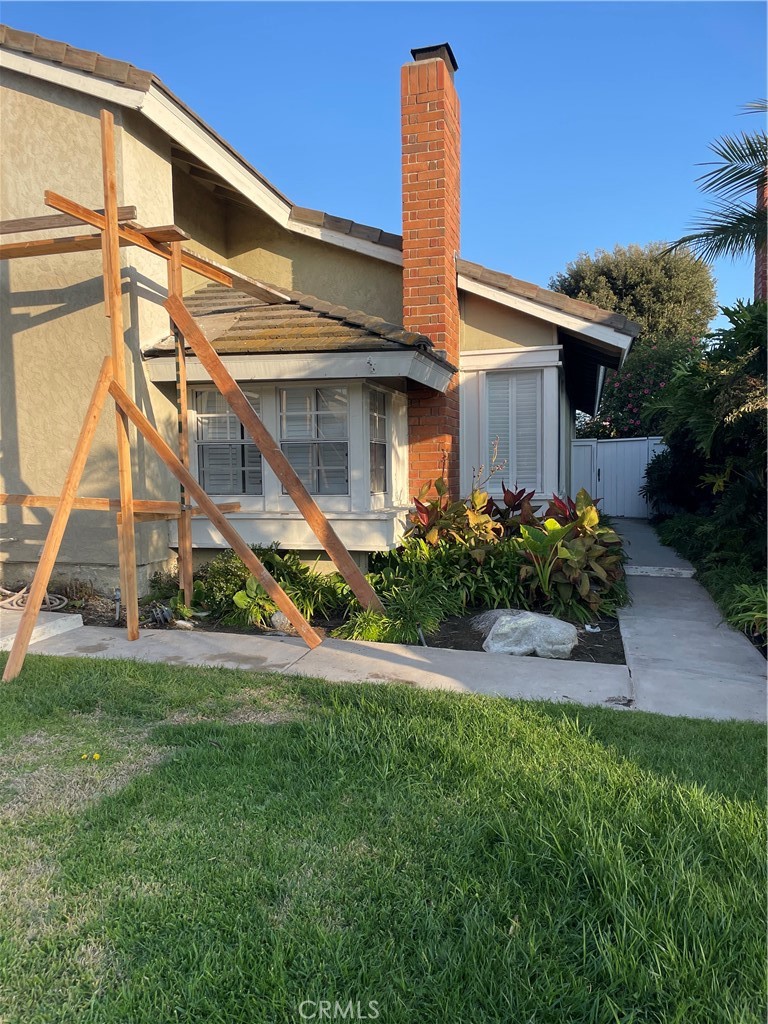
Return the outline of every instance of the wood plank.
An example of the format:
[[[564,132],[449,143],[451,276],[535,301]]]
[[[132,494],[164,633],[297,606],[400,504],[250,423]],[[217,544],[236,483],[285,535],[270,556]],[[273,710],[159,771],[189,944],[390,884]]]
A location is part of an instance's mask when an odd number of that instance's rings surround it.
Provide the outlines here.
[[[94,251],[102,248],[102,232],[92,234],[46,239],[37,239],[11,243],[0,244],[0,260],[5,260],[23,258]],[[120,238],[120,246],[126,246],[131,243]]]
[[[309,493],[278,445],[264,426],[243,392],[191,316],[181,300],[171,296],[164,304],[176,325],[237,417],[244,426],[267,462],[278,477],[312,531],[349,585],[363,608],[383,612],[382,604],[358,566],[313,498]]]
[[[177,408],[180,462],[189,471],[188,398],[186,359],[184,341],[171,320],[171,327],[175,336]],[[184,592],[186,605],[191,606],[193,597],[193,562],[191,517],[188,511],[183,510],[188,500],[183,484],[180,493],[181,510],[178,526],[178,556],[180,589]],[[180,243],[174,242],[170,245],[171,259],[168,265],[168,294],[182,299],[183,293],[182,281],[181,248]]]
[[[58,229],[68,227],[75,227],[80,226],[82,222],[80,218],[65,214],[50,214],[12,220],[0,221],[0,235],[5,234]],[[137,217],[137,208],[133,206],[118,207],[118,221],[122,223],[129,221],[135,221]],[[104,210],[100,209],[94,212],[104,215]]]
[[[46,591],[80,482],[112,377],[112,360],[106,357],[102,365],[67,472],[62,490],[35,573],[10,654],[2,678],[7,682],[17,677],[21,669]]]
[[[48,496],[21,494],[0,494],[0,506],[8,506],[56,508],[61,500],[59,495]],[[179,502],[145,499],[134,499],[133,505],[135,514],[150,515],[167,515],[174,517],[180,514]],[[72,507],[77,510],[119,512],[121,507],[120,500],[112,498],[75,498]],[[220,511],[228,513],[241,511],[241,502],[217,503]],[[193,517],[205,514],[200,508],[193,506],[188,510]]]
[[[52,191],[45,191],[45,204],[75,216],[81,221],[104,231],[105,217]],[[183,248],[182,253],[182,266],[203,277],[232,288],[232,279],[229,273],[221,270],[214,263]],[[119,225],[118,236],[133,244],[166,260],[170,260],[170,250],[162,243],[153,242],[136,229]]]
[[[114,379],[110,386],[110,394],[170,470],[192,496],[214,525],[279,608],[289,619],[310,648],[318,646],[321,642],[319,635],[304,618],[291,600],[262,564],[247,544],[213,502],[121,386]]]
[[[123,387],[126,381],[119,242],[120,238],[117,216],[117,179],[114,134],[114,117],[110,111],[102,110],[100,114],[101,142],[101,156],[105,213],[102,217],[105,240],[104,251],[106,258],[103,271],[106,290],[109,294],[109,319],[114,379]],[[117,452],[121,521],[117,528],[119,549],[122,602],[126,613],[127,636],[129,640],[137,640],[139,635],[138,587],[137,580],[130,435],[128,418],[123,411],[116,409]]]
[[[148,227],[144,227],[131,224],[130,227],[134,227],[152,241],[160,243],[168,243],[189,241],[191,236],[176,225],[167,225]]]

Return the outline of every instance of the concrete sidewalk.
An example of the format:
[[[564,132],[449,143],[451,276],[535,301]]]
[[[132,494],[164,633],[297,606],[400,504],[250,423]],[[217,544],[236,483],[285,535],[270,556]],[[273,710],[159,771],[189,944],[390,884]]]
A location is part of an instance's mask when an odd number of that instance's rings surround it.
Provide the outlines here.
[[[665,714],[718,719],[734,718],[762,722],[766,720],[766,660],[744,635],[728,626],[706,590],[693,578],[671,578],[660,571],[627,576],[632,604],[619,611],[621,630],[636,708]],[[638,520],[619,520],[616,529],[626,541],[629,558],[628,568],[639,565],[645,568],[692,570],[690,564],[660,542],[655,531],[647,522]]]
[[[519,698],[621,706],[630,696],[630,678],[626,667],[554,660],[353,641],[328,640],[311,652],[300,639],[220,633],[167,630],[142,630],[138,641],[128,642],[123,631],[107,627],[84,627],[68,635],[43,640],[30,648],[30,654],[42,654],[151,661],[174,665],[221,667],[307,676],[337,682],[402,682],[426,689],[443,689]]]

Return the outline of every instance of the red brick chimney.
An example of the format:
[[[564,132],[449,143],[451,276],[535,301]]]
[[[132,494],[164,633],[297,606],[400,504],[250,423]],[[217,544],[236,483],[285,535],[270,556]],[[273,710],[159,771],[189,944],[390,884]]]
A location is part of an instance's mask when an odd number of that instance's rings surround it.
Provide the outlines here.
[[[457,65],[449,44],[412,50],[413,62],[404,65],[401,72],[402,100],[403,287],[403,322],[406,329],[426,335],[456,368],[459,360],[459,313],[456,267],[460,236],[460,126],[459,103],[453,80]],[[423,483],[444,475],[453,496],[459,496],[459,409],[458,382],[455,376],[445,396],[423,388],[409,392],[410,494],[416,494]]]

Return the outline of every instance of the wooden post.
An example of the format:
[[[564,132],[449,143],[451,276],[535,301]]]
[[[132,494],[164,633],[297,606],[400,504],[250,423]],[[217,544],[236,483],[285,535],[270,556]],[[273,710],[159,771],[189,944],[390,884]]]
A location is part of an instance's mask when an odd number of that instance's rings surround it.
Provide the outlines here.
[[[190,607],[193,597],[193,563],[191,514],[187,508],[188,500],[183,484],[180,490],[180,514],[178,522],[178,550],[179,584],[184,593],[185,604]],[[185,469],[189,470],[188,402],[186,362],[184,339],[171,321],[175,337],[177,404],[180,460]],[[170,243],[171,259],[168,265],[168,295],[183,300],[181,252],[181,242]]]
[[[10,681],[18,676],[23,663],[60,546],[63,535],[71,512],[101,412],[107,395],[112,376],[112,361],[108,357],[102,365],[70,464],[62,490],[33,580],[23,613],[3,675],[3,681]]]
[[[318,646],[322,641],[318,634],[304,618],[292,601],[270,574],[222,513],[135,404],[122,386],[113,380],[108,390],[116,402],[174,475],[190,494],[278,607],[289,619],[310,648]]]
[[[102,110],[100,114],[104,195],[104,254],[106,258],[104,267],[105,289],[109,295],[107,314],[109,318],[114,379],[124,388],[126,383],[120,265],[120,254],[114,133],[114,118],[110,111]],[[138,592],[136,574],[135,525],[133,514],[133,495],[130,440],[128,420],[120,410],[116,410],[117,450],[121,521],[117,527],[122,601],[126,611],[128,640],[137,640],[139,635]]]
[[[171,296],[164,304],[174,322],[231,408],[248,432],[266,460],[278,477],[308,524],[349,585],[363,608],[384,612],[382,604],[356,563],[254,410],[242,390],[233,378],[180,299]]]

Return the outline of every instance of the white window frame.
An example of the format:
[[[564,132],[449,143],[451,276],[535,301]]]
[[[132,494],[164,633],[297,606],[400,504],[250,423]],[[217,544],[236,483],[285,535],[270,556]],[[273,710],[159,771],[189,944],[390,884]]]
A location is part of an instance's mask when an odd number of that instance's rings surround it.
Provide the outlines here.
[[[393,451],[393,400],[391,392],[383,388],[366,385],[364,392],[363,420],[365,436],[365,449],[368,467],[369,495],[370,509],[376,509],[389,508],[392,503],[394,468]],[[371,445],[375,443],[371,437],[370,426],[370,399],[373,394],[379,394],[383,396],[385,401],[385,418],[386,430],[384,443],[385,447],[385,463],[386,487],[384,491],[375,492],[370,489],[371,473],[371,462],[370,457]]]
[[[491,467],[490,463],[492,447],[496,434],[491,435],[490,422],[490,405],[488,399],[488,378],[503,379],[509,382],[514,380],[521,372],[527,375],[536,374],[536,396],[537,411],[536,422],[536,475],[535,486],[533,481],[517,481],[517,467],[512,460],[516,458],[514,442],[514,407],[515,399],[510,391],[510,427],[513,432],[510,437],[510,460],[508,465],[494,475],[489,484],[490,493],[501,494],[502,478],[508,487],[525,487],[527,490],[533,488],[536,493],[542,493],[543,479],[543,376],[541,369],[527,368],[523,370],[502,370],[485,373],[483,382],[485,417],[485,434],[486,472],[490,471]]]
[[[325,513],[365,514],[407,505],[407,428],[406,395],[356,379],[313,380],[295,381],[295,386],[301,388],[343,387],[347,389],[348,409],[348,459],[349,493],[345,495],[314,495],[314,500]],[[241,511],[229,515],[244,519],[253,514],[278,515],[296,513],[296,507],[290,496],[284,493],[280,481],[262,455],[262,495],[210,494],[216,502],[240,501]],[[370,488],[370,432],[368,395],[369,390],[379,391],[387,395],[387,492],[372,494]],[[294,382],[253,383],[241,381],[242,389],[258,394],[261,408],[260,418],[279,446],[281,440],[279,397],[280,390],[289,388]],[[190,470],[199,482],[199,460],[197,448],[197,424],[194,393],[203,390],[216,390],[213,384],[195,384],[189,386]]]

